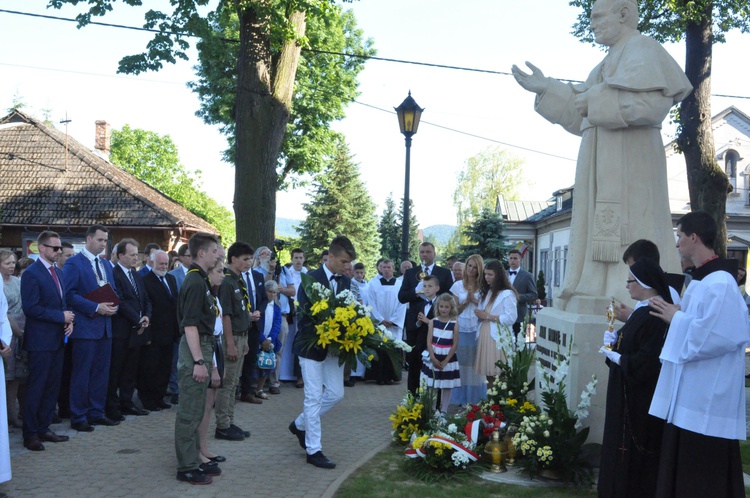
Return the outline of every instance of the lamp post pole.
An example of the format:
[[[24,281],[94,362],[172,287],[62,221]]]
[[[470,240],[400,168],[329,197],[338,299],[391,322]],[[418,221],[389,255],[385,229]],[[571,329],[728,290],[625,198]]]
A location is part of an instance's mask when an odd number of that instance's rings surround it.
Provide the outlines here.
[[[406,150],[405,161],[405,182],[403,204],[402,242],[401,249],[401,262],[409,260],[409,243],[410,221],[410,152],[412,140],[410,135],[405,137],[405,146]]]
[[[410,208],[410,198],[409,194],[410,180],[410,152],[412,140],[412,136],[417,133],[419,122],[424,109],[419,107],[409,93],[408,97],[395,109],[398,117],[400,129],[405,138],[406,155],[405,162],[405,182],[403,202],[402,235],[401,258],[402,262],[409,259]]]

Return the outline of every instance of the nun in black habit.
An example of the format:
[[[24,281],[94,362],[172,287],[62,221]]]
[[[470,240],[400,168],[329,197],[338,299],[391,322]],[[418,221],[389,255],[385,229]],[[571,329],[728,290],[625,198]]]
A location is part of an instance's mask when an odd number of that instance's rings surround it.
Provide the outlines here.
[[[622,328],[616,332],[605,332],[604,339],[605,346],[599,351],[605,355],[609,371],[605,419],[598,484],[599,497],[649,497],[655,494],[662,435],[663,421],[648,414],[661,366],[659,358],[668,327],[664,321],[649,314],[648,299],[658,295],[668,302],[672,302],[665,274],[658,264],[649,259],[641,258],[632,265],[626,287],[637,304]]]

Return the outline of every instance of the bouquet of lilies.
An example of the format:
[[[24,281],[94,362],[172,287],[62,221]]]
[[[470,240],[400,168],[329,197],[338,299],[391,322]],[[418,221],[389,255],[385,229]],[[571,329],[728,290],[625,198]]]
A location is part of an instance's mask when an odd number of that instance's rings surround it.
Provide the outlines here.
[[[308,275],[302,273],[302,286],[311,303],[309,311],[302,310],[311,320],[317,333],[305,347],[321,346],[328,349],[330,354],[339,358],[339,365],[349,364],[354,369],[358,360],[368,368],[373,359],[377,359],[377,350],[386,351],[394,365],[400,365],[401,359],[397,350],[410,351],[411,347],[401,340],[395,340],[392,334],[384,327],[375,323],[370,316],[371,308],[360,303],[352,292],[345,290],[337,294]]]

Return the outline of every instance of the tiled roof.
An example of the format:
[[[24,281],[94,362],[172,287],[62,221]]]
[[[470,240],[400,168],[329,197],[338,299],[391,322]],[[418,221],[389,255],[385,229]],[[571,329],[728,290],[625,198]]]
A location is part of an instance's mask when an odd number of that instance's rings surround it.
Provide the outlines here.
[[[69,136],[66,168],[66,138],[65,134],[19,111],[15,111],[0,120],[0,220],[3,224],[57,226],[87,226],[97,223],[113,226],[168,228],[179,227],[218,233],[212,225],[140,180],[104,159]]]

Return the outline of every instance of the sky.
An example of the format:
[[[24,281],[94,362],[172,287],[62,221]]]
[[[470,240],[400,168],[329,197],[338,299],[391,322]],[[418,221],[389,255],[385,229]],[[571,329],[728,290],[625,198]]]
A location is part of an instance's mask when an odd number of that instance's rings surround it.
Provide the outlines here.
[[[502,147],[525,162],[519,200],[547,200],[555,190],[572,186],[579,138],[546,121],[533,111],[533,95],[521,89],[510,75],[463,71],[371,60],[360,74],[360,97],[346,109],[346,118],[331,126],[344,134],[360,170],[361,176],[380,214],[390,193],[396,200],[403,196],[405,148],[393,110],[409,93],[425,111],[411,149],[411,195],[420,227],[457,223],[452,198],[457,178],[469,158],[489,147]],[[181,161],[188,169],[203,171],[203,189],[231,210],[234,176],[233,167],[220,159],[227,142],[216,127],[207,125],[194,115],[199,106],[198,98],[185,85],[194,79],[195,52],[191,50],[191,60],[165,66],[161,71],[135,76],[116,75],[119,58],[141,52],[151,38],[149,33],[95,26],[77,29],[75,24],[0,12],[0,97],[0,108],[6,110],[19,96],[31,114],[42,118],[45,109],[60,130],[65,126],[59,123],[67,117],[69,135],[93,149],[95,120],[106,120],[117,130],[126,124],[170,136],[178,147]],[[342,5],[354,11],[360,28],[374,43],[380,57],[489,70],[510,73],[511,65],[531,61],[551,77],[583,80],[604,55],[600,48],[580,42],[570,34],[578,12],[563,0],[539,0],[531,3],[514,0],[360,0]],[[750,35],[732,32],[724,45],[715,45],[712,93],[748,97],[746,54],[750,52]],[[72,18],[83,8],[70,6],[60,10],[46,9],[47,0],[0,0],[0,9]],[[277,194],[277,217],[304,219],[303,203],[309,200],[307,188]],[[119,4],[100,21],[142,27],[144,10]],[[732,104],[750,114],[750,99],[713,97],[714,115]],[[684,66],[684,45],[677,44],[666,47],[680,65]],[[167,0],[148,0],[148,7],[169,9]],[[665,141],[672,138],[672,126],[664,124]]]

